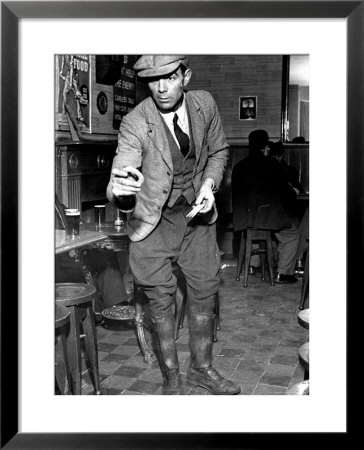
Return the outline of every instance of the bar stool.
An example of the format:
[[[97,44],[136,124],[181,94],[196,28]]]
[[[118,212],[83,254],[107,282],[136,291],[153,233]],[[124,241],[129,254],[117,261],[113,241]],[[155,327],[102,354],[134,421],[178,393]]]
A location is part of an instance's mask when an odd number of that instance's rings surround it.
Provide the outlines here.
[[[150,350],[145,339],[144,328],[148,328],[145,324],[143,319],[144,315],[142,304],[142,291],[138,284],[134,281],[134,292],[135,306],[123,305],[114,305],[105,309],[101,313],[104,319],[115,321],[134,321],[136,327],[138,344],[145,362],[149,364],[153,362],[153,354]],[[105,328],[109,327],[106,320],[103,325]]]
[[[299,360],[304,369],[304,380],[308,380],[309,378],[309,342],[307,342],[301,346],[299,350]]]
[[[309,308],[299,311],[298,316],[298,323],[304,328],[308,330],[309,330]]]
[[[67,349],[67,332],[69,332],[70,316],[70,312],[66,307],[56,304],[55,307],[55,380],[62,395],[68,395],[71,391],[71,380],[70,367]]]
[[[81,347],[80,338],[84,337],[85,346],[86,352],[91,368],[96,395],[101,395],[100,386],[98,360],[98,355],[96,329],[94,319],[94,312],[93,301],[96,288],[91,285],[80,283],[56,283],[56,305],[61,305],[68,308],[70,312],[70,332],[67,341],[67,345],[70,358],[70,362],[72,385],[74,395],[82,395],[82,386],[81,382],[82,372]],[[81,326],[84,334],[81,335]]]
[[[304,380],[308,380],[309,378],[309,342],[307,342],[301,346],[299,350],[299,360],[301,364],[304,368]],[[298,323],[304,328],[308,330],[309,330],[309,308],[299,311],[298,316]]]
[[[309,395],[309,380],[305,380],[297,383],[293,385],[287,390],[286,395]]]
[[[273,265],[273,256],[271,234],[271,230],[266,230],[251,228],[242,231],[238,257],[236,277],[236,281],[240,281],[240,276],[243,266],[243,286],[247,287],[248,283],[248,279],[251,256],[255,254],[259,254],[261,260],[262,280],[265,281],[265,271],[266,257],[267,255],[268,268],[271,286],[274,286]],[[253,242],[259,242],[259,249],[253,250],[252,247]]]

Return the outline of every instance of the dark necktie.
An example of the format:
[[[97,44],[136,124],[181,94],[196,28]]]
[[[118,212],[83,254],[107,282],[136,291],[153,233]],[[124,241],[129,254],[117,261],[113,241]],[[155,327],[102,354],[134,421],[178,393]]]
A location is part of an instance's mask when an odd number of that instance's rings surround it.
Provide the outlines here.
[[[184,157],[185,156],[186,156],[189,150],[189,138],[187,134],[182,131],[182,130],[177,123],[178,119],[178,118],[177,114],[175,114],[173,119],[174,131],[177,139],[179,143],[180,149]]]

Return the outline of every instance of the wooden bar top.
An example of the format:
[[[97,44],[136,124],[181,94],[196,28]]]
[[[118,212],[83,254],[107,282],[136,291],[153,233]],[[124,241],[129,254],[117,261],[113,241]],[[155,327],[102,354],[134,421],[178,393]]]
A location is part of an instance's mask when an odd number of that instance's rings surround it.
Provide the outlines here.
[[[106,239],[107,235],[99,231],[95,231],[80,229],[80,236],[73,238],[66,238],[64,230],[55,230],[55,253],[58,254],[65,252],[83,247]]]

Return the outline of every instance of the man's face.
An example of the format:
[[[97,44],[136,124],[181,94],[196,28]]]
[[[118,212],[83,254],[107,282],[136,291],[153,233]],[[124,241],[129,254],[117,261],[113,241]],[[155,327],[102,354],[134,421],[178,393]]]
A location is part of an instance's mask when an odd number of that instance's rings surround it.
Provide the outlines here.
[[[162,78],[154,78],[149,80],[148,85],[153,98],[159,110],[165,113],[176,111],[182,103],[183,97],[183,90],[188,84],[191,77],[191,70],[187,69],[183,75],[180,67],[175,72],[161,77]]]

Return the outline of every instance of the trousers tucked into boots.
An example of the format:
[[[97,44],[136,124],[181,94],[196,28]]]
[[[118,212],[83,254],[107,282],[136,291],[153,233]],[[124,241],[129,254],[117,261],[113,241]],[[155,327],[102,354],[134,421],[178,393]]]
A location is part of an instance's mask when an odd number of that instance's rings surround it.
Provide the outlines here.
[[[179,370],[179,365],[176,345],[174,335],[175,337],[175,323],[173,311],[169,311],[166,315],[159,317],[152,316],[152,320],[154,327],[159,353],[157,357],[161,370],[163,378],[163,382],[162,395],[182,395],[182,385]]]
[[[232,382],[222,377],[212,366],[212,344],[213,322],[213,313],[200,313],[189,311],[189,319],[188,317],[190,336],[190,350],[191,354],[190,363],[187,374],[187,383],[191,386],[198,386],[209,390],[212,394],[219,395],[232,395],[240,393],[240,387],[236,385]]]

